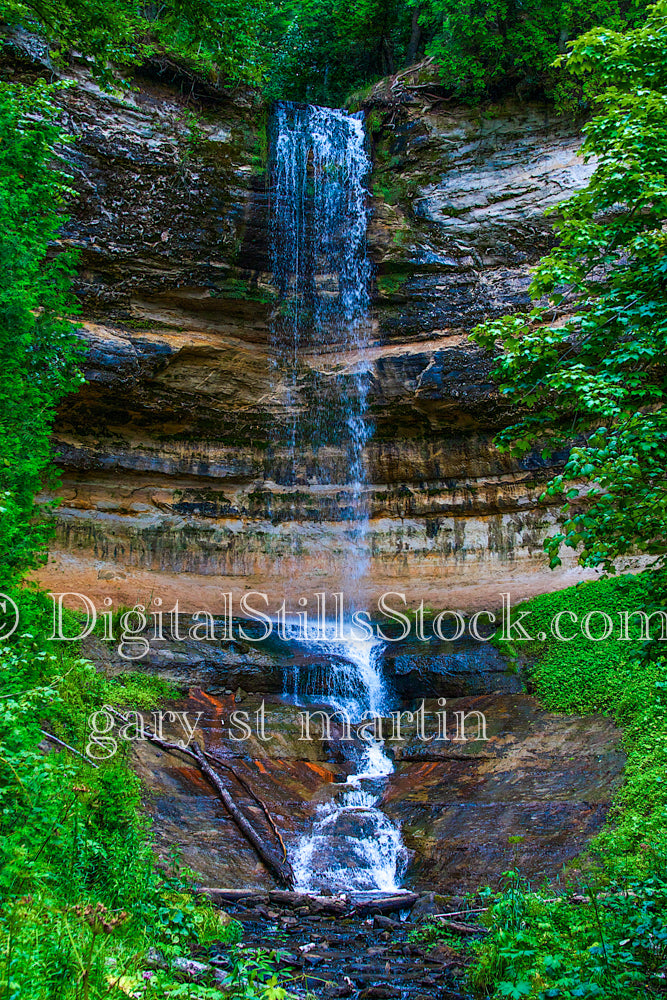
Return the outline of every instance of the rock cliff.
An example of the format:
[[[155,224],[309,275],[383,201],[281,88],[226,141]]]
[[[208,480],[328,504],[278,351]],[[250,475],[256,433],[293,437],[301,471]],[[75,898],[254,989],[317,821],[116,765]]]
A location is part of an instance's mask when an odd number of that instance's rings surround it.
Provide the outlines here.
[[[219,605],[220,591],[255,589],[293,594],[341,588],[338,556],[349,542],[345,458],[332,449],[327,458],[330,484],[319,482],[306,460],[296,483],[288,481],[280,429],[290,398],[276,371],[268,325],[276,297],[269,266],[268,111],[250,92],[217,92],[165,62],[154,62],[135,74],[132,90],[103,94],[81,67],[71,72],[76,84],[61,95],[64,122],[76,140],[67,153],[79,195],[61,240],[81,253],[76,288],[81,301],[87,384],[60,408],[54,442],[62,472],[56,543],[39,578],[53,590],[77,590],[131,604],[151,594],[180,599],[182,608]],[[517,596],[568,583],[568,571],[548,573],[541,542],[554,516],[535,502],[548,471],[538,455],[517,464],[492,448],[493,433],[511,417],[491,381],[492,360],[469,342],[468,332],[483,317],[526,305],[530,266],[551,243],[550,223],[542,211],[585,182],[589,169],[577,156],[578,128],[536,105],[505,105],[477,111],[416,98],[397,105],[375,94],[366,110],[374,160],[369,250],[374,267],[370,410],[375,428],[368,450],[369,546],[368,599],[389,588],[442,607],[494,606],[508,585]],[[307,395],[314,372],[326,371],[343,385],[359,359],[339,353],[303,358],[298,390]],[[13,79],[39,72],[36,61],[17,49]]]

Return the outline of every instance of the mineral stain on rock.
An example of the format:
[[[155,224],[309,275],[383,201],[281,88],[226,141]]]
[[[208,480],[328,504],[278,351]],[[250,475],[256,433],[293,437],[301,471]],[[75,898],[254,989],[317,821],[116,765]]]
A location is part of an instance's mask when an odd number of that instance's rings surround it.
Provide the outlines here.
[[[349,455],[339,441],[317,455],[305,446],[297,464],[281,431],[325,381],[344,394],[359,361],[348,338],[303,348],[296,380],[281,376],[272,328],[280,282],[271,254],[265,134],[268,110],[251,91],[220,92],[199,84],[187,98],[147,64],[122,98],[101,92],[84,67],[73,64],[74,86],[59,93],[63,124],[78,138],[68,153],[79,199],[62,239],[81,253],[76,290],[81,301],[86,383],[59,411],[53,443],[63,474],[55,517],[56,545],[38,577],[46,586],[129,604],[155,594],[187,607],[217,606],[221,592],[275,589],[291,595],[344,588],[341,554],[350,548],[350,509],[363,505],[368,556],[360,599],[391,588],[435,607],[494,608],[501,587],[521,596],[566,584],[570,568],[549,575],[541,543],[557,515],[537,500],[560,455],[513,460],[493,449],[493,435],[514,418],[492,382],[493,360],[468,339],[477,321],[526,306],[530,267],[552,244],[551,224],[542,211],[586,183],[592,169],[575,156],[581,139],[576,127],[535,104],[500,104],[490,114],[450,105],[445,112],[413,98],[392,105],[379,85],[366,103],[373,160],[367,250],[374,267],[365,358],[372,437],[363,437],[364,478],[350,484]],[[382,652],[381,674],[397,710],[484,714],[487,738],[386,739],[383,750],[395,768],[384,773],[378,808],[400,834],[407,853],[405,915],[375,913],[371,897],[364,916],[275,896],[273,880],[196,766],[145,741],[134,741],[133,755],[161,854],[176,846],[205,886],[244,891],[229,901],[252,943],[280,928],[291,948],[283,963],[331,996],[392,997],[459,996],[451,976],[468,958],[445,946],[428,953],[406,939],[409,926],[484,884],[497,885],[504,870],[514,865],[530,880],[550,880],[575,859],[602,824],[624,768],[618,732],[609,719],[564,717],[543,711],[494,649],[405,642]],[[189,694],[162,709],[198,716],[197,739],[225,765],[219,772],[255,828],[274,838],[262,800],[293,857],[318,805],[332,802],[355,770],[339,724],[328,739],[304,740],[300,706],[286,696],[285,672],[318,667],[310,652],[236,642],[213,648],[187,638],[152,647],[141,668],[178,682]],[[250,719],[264,712],[267,735],[234,740],[228,719],[240,706]],[[111,674],[128,664],[92,638],[87,652]],[[16,49],[14,79],[32,79],[44,71]],[[187,103],[198,118],[196,142],[183,113]],[[353,819],[347,815],[351,869],[354,864]],[[165,737],[183,738],[167,714]],[[325,285],[332,275],[313,273],[314,285]]]
[[[200,84],[187,99],[198,121],[196,144],[184,119],[184,95],[148,66],[121,99],[100,91],[82,67],[73,70],[76,86],[60,94],[64,123],[78,138],[71,150],[73,182],[81,192],[63,239],[81,252],[76,289],[82,301],[82,335],[90,348],[85,364],[87,383],[59,412],[53,442],[63,473],[52,558],[38,576],[48,587],[73,589],[126,604],[152,593],[181,598],[183,609],[214,602],[221,590],[272,589],[315,593],[325,573],[333,590],[346,582],[335,575],[348,540],[345,449],[305,459],[294,483],[288,449],[277,431],[289,417],[291,388],[278,377],[270,319],[276,304],[276,277],[271,270],[268,184],[265,154],[267,110],[250,92],[218,93]],[[517,597],[567,584],[569,568],[549,574],[541,544],[555,514],[536,502],[550,469],[538,454],[517,462],[494,451],[490,440],[511,415],[492,382],[493,360],[469,341],[468,332],[484,316],[504,313],[526,303],[530,267],[551,244],[551,227],[542,210],[585,183],[591,169],[575,156],[580,140],[576,126],[534,103],[497,105],[490,114],[463,108],[431,109],[415,98],[389,106],[380,87],[364,107],[372,137],[373,166],[368,251],[376,276],[371,288],[368,407],[375,433],[365,447],[366,478],[362,499],[369,512],[367,596],[399,586],[413,600],[471,609],[494,605],[501,582],[510,584]],[[320,378],[345,383],[355,361],[342,342],[323,353],[303,351],[300,393],[309,393]],[[28,77],[39,70],[17,56],[16,74]]]

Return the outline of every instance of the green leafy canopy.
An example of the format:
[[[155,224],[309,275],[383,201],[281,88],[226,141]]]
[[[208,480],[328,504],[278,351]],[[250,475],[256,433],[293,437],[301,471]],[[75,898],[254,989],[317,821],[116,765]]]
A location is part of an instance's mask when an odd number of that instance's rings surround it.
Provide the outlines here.
[[[614,559],[636,549],[654,555],[663,563],[667,554],[667,412],[665,408],[667,327],[667,2],[651,6],[646,24],[624,34],[597,28],[579,38],[562,62],[578,76],[595,73],[601,88],[596,115],[586,127],[583,155],[597,164],[588,186],[558,206],[558,247],[538,264],[530,290],[536,304],[529,316],[511,316],[485,323],[474,332],[479,343],[491,350],[500,345],[503,351],[497,370],[504,391],[526,414],[499,436],[499,445],[518,456],[538,447],[549,453],[575,440],[563,472],[551,481],[546,496],[564,498],[564,527],[546,543],[552,566],[558,565],[561,544],[580,549],[580,563],[614,572]]]
[[[119,82],[112,67],[140,63],[153,53],[167,50],[216,80],[239,81],[258,84],[263,78],[265,62],[259,42],[259,30],[269,8],[269,0],[166,0],[158,4],[146,4],[138,0],[33,0],[0,0],[0,16],[9,26],[25,28],[45,38],[49,46],[49,58],[62,63],[74,50],[88,60],[94,74],[106,85]]]

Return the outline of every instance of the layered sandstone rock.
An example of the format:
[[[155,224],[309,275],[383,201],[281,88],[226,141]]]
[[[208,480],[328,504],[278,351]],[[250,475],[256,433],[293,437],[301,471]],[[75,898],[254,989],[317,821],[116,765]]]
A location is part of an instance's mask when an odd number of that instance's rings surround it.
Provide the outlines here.
[[[54,437],[62,474],[56,544],[40,579],[55,590],[76,590],[130,604],[154,594],[181,599],[182,607],[219,606],[220,591],[281,590],[293,595],[346,587],[354,532],[346,456],[333,449],[316,460],[307,453],[294,473],[285,444],[285,426],[300,412],[322,371],[342,387],[363,359],[339,353],[302,357],[295,394],[277,365],[269,325],[276,298],[269,267],[268,112],[251,93],[219,93],[165,65],[152,64],[136,75],[133,90],[103,94],[81,67],[73,72],[77,85],[61,95],[65,123],[77,140],[68,152],[79,197],[61,240],[81,252],[76,290],[83,302],[86,386],[61,406]],[[511,417],[491,382],[492,361],[467,340],[469,331],[481,318],[526,305],[530,266],[552,241],[544,209],[585,182],[589,170],[577,156],[577,127],[532,104],[473,110],[413,101],[393,107],[377,97],[368,112],[375,164],[369,250],[375,267],[372,342],[365,360],[371,367],[370,413],[376,430],[368,447],[366,600],[389,588],[437,606],[494,606],[508,583],[517,596],[569,583],[566,571],[555,577],[547,570],[541,543],[555,516],[536,502],[549,470],[538,455],[517,464],[492,448],[493,433]],[[17,55],[14,79],[37,72],[25,53]]]
[[[414,725],[401,730],[402,740],[384,744],[397,763],[384,791],[381,807],[400,827],[410,856],[404,882],[413,890],[461,894],[485,884],[497,885],[507,868],[516,867],[529,879],[556,877],[564,863],[571,862],[603,824],[613,796],[621,784],[624,756],[619,747],[619,732],[608,719],[597,716],[569,718],[542,711],[530,696],[519,694],[448,699],[445,741],[436,738],[435,713],[443,709],[435,702],[426,701],[426,742],[417,736]],[[236,771],[268,806],[291,854],[312,822],[315,808],[337,792],[350,766],[348,753],[334,724],[331,741],[321,740],[316,726],[312,741],[303,741],[299,710],[272,695],[264,699],[265,740],[259,739],[255,713],[261,709],[260,695],[250,696],[240,704],[253,731],[246,742],[234,742],[229,718],[237,706],[233,696],[214,698],[195,689],[188,699],[162,707],[188,713],[191,722],[198,716],[197,737]],[[133,743],[135,766],[149,792],[148,804],[154,819],[158,848],[167,854],[175,842],[181,846],[183,861],[200,873],[205,883],[216,886],[272,888],[274,883],[197,770],[177,754],[166,754],[145,742]],[[274,837],[256,803],[228,772],[223,772],[225,783],[271,844]],[[456,712],[471,713],[466,724],[466,742],[456,741]],[[168,739],[184,739],[183,726],[166,718],[164,731]],[[474,713],[481,712],[486,720],[486,740],[479,740]]]

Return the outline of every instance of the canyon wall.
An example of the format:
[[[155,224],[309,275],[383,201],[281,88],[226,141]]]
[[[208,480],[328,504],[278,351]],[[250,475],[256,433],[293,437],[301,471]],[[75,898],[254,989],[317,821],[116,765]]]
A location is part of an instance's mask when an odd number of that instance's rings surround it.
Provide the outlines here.
[[[302,357],[295,396],[278,373],[269,328],[276,295],[269,264],[269,111],[250,91],[217,91],[164,60],[135,73],[132,88],[115,94],[102,93],[83,67],[70,71],[76,85],[61,94],[64,123],[76,140],[66,151],[79,195],[60,241],[80,251],[76,293],[81,298],[87,384],[59,412],[53,440],[62,472],[54,546],[39,579],[55,591],[79,591],[129,604],[155,596],[180,599],[182,609],[220,606],[220,592],[271,591],[293,595],[344,588],[339,556],[349,543],[351,493],[344,455],[330,448],[322,477],[307,457],[291,476],[283,426],[324,372],[344,388],[360,362],[372,367],[370,409],[375,431],[367,450],[370,564],[365,584],[367,601],[390,589],[438,607],[493,607],[508,587],[516,597],[568,584],[582,575],[571,563],[550,574],[541,545],[555,515],[536,502],[550,470],[537,454],[517,463],[493,449],[492,437],[512,416],[490,378],[494,360],[469,341],[468,333],[481,318],[525,306],[530,267],[551,244],[551,225],[542,212],[585,182],[591,169],[577,156],[578,128],[540,106],[512,104],[470,110],[404,90],[400,99],[378,87],[365,106],[374,161],[369,252],[374,266],[372,344],[363,360],[340,351]],[[16,49],[12,79],[44,72],[25,47]]]

